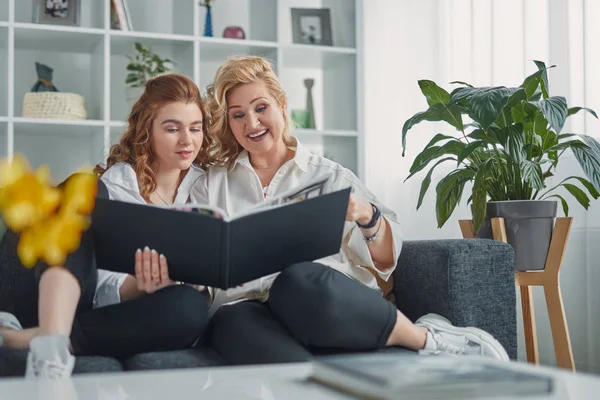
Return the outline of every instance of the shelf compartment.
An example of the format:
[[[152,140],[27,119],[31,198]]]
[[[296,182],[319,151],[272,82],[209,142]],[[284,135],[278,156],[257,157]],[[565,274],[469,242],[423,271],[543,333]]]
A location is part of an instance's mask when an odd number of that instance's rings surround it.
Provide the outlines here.
[[[341,137],[345,137],[350,138],[358,136],[358,132],[350,130],[322,130],[304,129],[298,128],[294,130],[294,135],[301,135],[302,137],[315,136],[324,136]]]
[[[293,36],[291,8],[325,8],[330,10],[330,21],[333,46],[351,48],[356,48],[356,32],[355,25],[356,17],[355,0],[280,0],[278,14],[280,23],[279,30],[279,39],[281,43],[288,44],[294,43]]]
[[[253,55],[263,57],[270,61],[273,65],[276,72],[278,68],[277,47],[263,44],[257,45],[250,43],[250,45],[241,43],[239,45],[235,44],[224,45],[219,43],[207,42],[202,41],[200,47],[199,57],[200,75],[200,90],[204,93],[208,85],[213,83],[216,72],[223,62],[227,59],[241,54],[246,55]]]
[[[65,53],[93,53],[98,49],[103,41],[104,35],[104,31],[100,29],[88,29],[69,27],[28,24],[15,24],[15,48],[49,52],[51,51]]]
[[[9,80],[8,75],[8,28],[0,27],[0,116],[8,116],[8,104],[9,100],[8,95],[8,84]]]
[[[260,41],[277,42],[277,14],[278,0],[223,0],[221,1],[216,1],[212,7],[212,15],[213,37],[218,38],[222,38],[226,27],[231,26],[241,27],[245,34],[245,40],[253,40]],[[199,18],[199,35],[204,36],[205,21],[206,15],[206,8],[201,6],[199,8],[200,15]]]
[[[79,26],[86,28],[96,28],[100,29],[104,27],[104,6],[111,0],[98,1],[100,0],[81,0],[80,2],[81,10],[80,11]],[[15,22],[22,23],[34,23],[33,4],[36,3],[41,4],[42,8],[46,1],[44,0],[40,0],[36,2],[32,1],[15,0]],[[44,21],[40,23],[35,23],[41,26],[71,26],[67,25],[59,24],[60,19],[56,18],[57,24]],[[69,16],[67,20],[72,20]]]
[[[312,45],[284,45],[281,47],[282,55],[282,62],[286,67],[299,68],[312,68],[333,67],[350,63],[356,63],[356,50],[349,48],[331,47]]]
[[[37,81],[35,63],[39,62],[53,68],[53,84],[61,92],[68,92],[80,94],[84,97],[88,119],[104,120],[104,35],[93,33],[82,34],[67,30],[30,29],[21,27],[15,29],[15,67],[14,116],[22,116],[23,97]]]
[[[52,124],[15,121],[14,128],[14,139],[15,153],[21,153],[28,159],[32,167],[36,168],[46,163],[50,168],[53,183],[58,184],[78,169],[85,166],[94,166],[98,161],[98,154],[102,154],[103,144],[103,134],[104,128],[100,126],[87,126],[68,124]]]
[[[4,22],[8,22],[9,18],[9,1],[2,1],[4,2],[0,2],[0,23]]]
[[[126,0],[132,26],[129,31],[112,30],[115,32],[129,32],[167,34],[194,35],[194,14],[195,6],[194,1],[168,0]]]
[[[354,172],[354,174],[358,176],[358,161],[357,138],[347,137],[323,136],[323,146],[324,152],[323,156],[338,163]]]
[[[7,122],[0,119],[0,159],[5,159],[8,155],[8,126]]]
[[[307,90],[304,83],[305,79],[314,79],[314,85],[312,90],[316,129],[336,132],[341,131],[358,131],[357,127],[356,96],[356,68],[354,62],[341,63],[338,58],[335,62],[327,62],[317,68],[298,68],[286,66],[286,57],[283,56],[281,71],[279,75],[288,97],[288,106],[291,112],[295,110],[301,110],[306,108]]]
[[[172,72],[177,72],[192,78],[194,66],[194,40],[184,40],[162,39],[152,36],[111,35],[111,58],[110,62],[111,74],[110,97],[110,115],[112,120],[121,121],[126,120],[133,104],[141,92],[142,88],[128,89],[125,83],[127,72],[126,67],[129,62],[128,55],[135,55],[134,43],[138,42],[147,47],[160,56],[174,61]]]
[[[249,40],[245,40],[222,38],[207,38],[203,37],[199,39],[200,41],[200,54],[201,60],[211,61],[222,60],[226,57],[236,54],[245,54],[268,55],[274,54],[277,48],[277,43],[273,42]]]

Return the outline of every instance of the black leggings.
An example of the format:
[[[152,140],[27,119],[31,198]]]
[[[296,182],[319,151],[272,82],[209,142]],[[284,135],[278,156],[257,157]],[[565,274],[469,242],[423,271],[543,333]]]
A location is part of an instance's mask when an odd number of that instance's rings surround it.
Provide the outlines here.
[[[249,364],[308,361],[314,354],[323,354],[352,351],[366,351],[384,347],[396,322],[397,308],[379,293],[324,265],[309,262],[296,264],[281,272],[271,286],[268,303],[249,301],[221,307],[211,319],[206,339],[229,364]]]
[[[98,276],[94,258],[94,248],[91,230],[83,233],[80,248],[68,256],[64,267],[74,275],[81,287],[81,296],[78,304],[71,335],[71,341],[74,353],[78,355],[98,355],[122,358],[143,352],[182,349],[190,346],[203,334],[207,324],[207,303],[203,294],[193,288],[183,285],[171,286],[134,300],[95,309],[93,303]],[[36,268],[38,279],[50,267],[40,264]]]

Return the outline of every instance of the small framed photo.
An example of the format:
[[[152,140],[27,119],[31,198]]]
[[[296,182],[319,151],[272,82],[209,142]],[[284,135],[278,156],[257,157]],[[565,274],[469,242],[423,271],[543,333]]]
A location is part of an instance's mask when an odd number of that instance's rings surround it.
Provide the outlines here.
[[[307,44],[332,46],[331,20],[330,15],[330,10],[326,8],[291,8],[292,18],[293,42],[297,44]]]
[[[81,0],[33,0],[33,23],[77,26],[80,26],[80,14]]]

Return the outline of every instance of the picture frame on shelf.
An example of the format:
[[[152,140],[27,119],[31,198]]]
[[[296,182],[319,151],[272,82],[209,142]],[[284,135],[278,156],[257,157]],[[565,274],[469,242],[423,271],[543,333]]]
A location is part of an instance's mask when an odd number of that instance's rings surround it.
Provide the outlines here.
[[[293,43],[298,44],[333,46],[331,24],[330,9],[326,8],[291,8]]]
[[[33,23],[74,26],[80,26],[81,0],[33,0]]]

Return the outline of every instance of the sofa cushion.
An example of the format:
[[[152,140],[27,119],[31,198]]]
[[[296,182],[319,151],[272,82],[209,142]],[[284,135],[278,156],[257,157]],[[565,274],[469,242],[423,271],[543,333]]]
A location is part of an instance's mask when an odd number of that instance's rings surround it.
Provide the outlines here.
[[[211,348],[207,346],[202,346],[195,348],[175,351],[157,352],[152,352],[135,355],[123,361],[124,370],[148,370],[163,369],[186,368],[194,368],[225,365],[225,363],[217,353]]]
[[[0,346],[0,377],[5,377],[24,376],[25,373],[28,350],[24,349],[11,349]],[[97,356],[80,356],[76,358],[74,370],[74,374],[104,372],[111,372],[122,371],[123,369],[119,361],[113,358]]]

